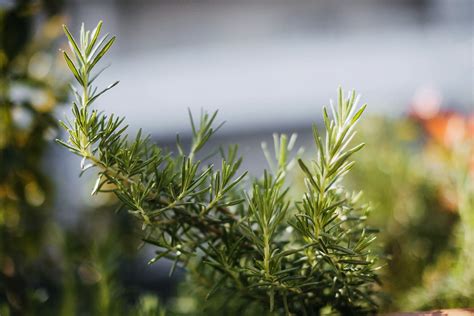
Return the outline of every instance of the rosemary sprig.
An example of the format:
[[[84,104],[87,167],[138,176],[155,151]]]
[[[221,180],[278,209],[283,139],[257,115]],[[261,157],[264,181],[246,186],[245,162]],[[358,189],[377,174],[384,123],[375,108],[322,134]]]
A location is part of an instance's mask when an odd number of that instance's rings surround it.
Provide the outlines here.
[[[157,246],[156,255],[149,263],[165,258],[174,261],[170,274],[178,265],[189,268],[192,280],[199,284],[208,284],[205,301],[214,302],[227,293],[224,305],[245,307],[249,301],[264,303],[270,312],[312,314],[327,306],[342,313],[370,313],[376,310],[373,285],[377,282],[377,256],[373,254],[371,246],[375,237],[365,223],[369,207],[357,203],[358,196],[346,191],[341,182],[342,178],[354,166],[349,157],[362,148],[362,144],[348,149],[354,134],[354,129],[366,106],[358,107],[355,91],[346,98],[339,88],[337,107],[332,105],[332,116],[324,109],[324,138],[314,126],[314,139],[319,154],[310,164],[297,157],[289,160],[297,136],[276,135],[274,156],[263,146],[272,171],[264,171],[262,179],[247,179],[246,172],[238,172],[243,158],[237,157],[237,146],[230,146],[227,151],[221,150],[221,166],[205,165],[195,158],[221,125],[214,127],[217,112],[210,114],[203,112],[198,123],[190,113],[193,140],[187,151],[177,137],[177,153],[170,152],[153,143],[139,131],[133,140],[127,137],[124,119],[100,112],[92,107],[99,97],[119,83],[114,83],[99,92],[93,84],[98,74],[92,75],[96,65],[111,47],[116,38],[106,35],[99,39],[102,26],[101,21],[93,31],[81,29],[79,42],[65,26],[64,29],[72,50],[70,54],[63,52],[67,65],[76,79],[78,88],[72,87],[76,99],[72,107],[73,120],[62,124],[69,138],[58,142],[83,159],[82,171],[95,168],[98,178],[92,194],[113,191],[123,206],[142,223],[144,241]],[[306,191],[301,201],[290,199],[286,176],[296,161],[305,175]]]

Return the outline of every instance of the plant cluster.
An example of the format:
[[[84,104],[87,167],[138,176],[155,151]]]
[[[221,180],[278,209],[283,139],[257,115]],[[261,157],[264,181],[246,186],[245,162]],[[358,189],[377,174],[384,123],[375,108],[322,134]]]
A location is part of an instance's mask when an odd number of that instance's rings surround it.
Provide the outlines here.
[[[469,130],[469,116],[451,111],[440,111],[431,117],[417,117],[413,114],[409,117],[390,118],[373,116],[360,129],[355,140],[366,139],[368,144],[367,149],[355,158],[358,167],[347,178],[348,187],[364,187],[364,195],[379,211],[369,218],[369,223],[380,228],[382,232],[379,237],[390,260],[381,276],[384,291],[390,298],[383,310],[433,310],[439,308],[459,308],[474,305],[474,276],[470,251],[472,247],[474,224],[472,217],[474,206],[473,129]]]
[[[0,314],[6,314],[3,308],[26,312],[36,308],[44,302],[44,296],[41,291],[36,291],[35,287],[40,283],[36,278],[40,278],[42,286],[51,284],[51,272],[46,264],[44,269],[38,268],[46,259],[42,251],[47,241],[47,232],[52,230],[51,224],[48,220],[50,213],[48,207],[51,201],[51,189],[48,175],[41,169],[42,159],[58,128],[58,124],[52,113],[58,104],[67,100],[67,84],[58,84],[60,75],[54,67],[55,55],[49,52],[57,46],[62,20],[59,14],[60,1],[31,1],[25,0],[0,5]]]
[[[75,98],[72,107],[73,119],[61,123],[67,133],[67,139],[57,141],[75,154],[82,157],[81,173],[92,168],[97,174],[97,181],[92,193],[114,192],[123,207],[141,223],[143,241],[156,246],[156,255],[149,263],[165,258],[173,262],[170,274],[178,267],[188,268],[191,280],[207,289],[205,300],[211,306],[214,297],[226,293],[227,300],[222,307],[236,306],[236,313],[245,311],[246,307],[255,304],[266,307],[266,312],[292,314],[317,314],[327,310],[348,314],[371,313],[377,310],[375,294],[377,281],[378,257],[372,247],[376,231],[366,224],[369,207],[358,202],[360,195],[348,191],[342,184],[342,178],[353,168],[352,155],[362,148],[363,144],[351,147],[355,127],[366,106],[358,107],[356,93],[352,92],[346,97],[339,88],[337,105],[331,105],[331,114],[324,108],[324,133],[314,126],[313,131],[317,152],[315,159],[306,162],[293,152],[296,136],[279,135],[275,139],[275,153],[265,152],[271,167],[261,178],[251,178],[239,169],[242,161],[235,145],[219,151],[221,163],[218,167],[196,158],[208,154],[206,143],[222,125],[215,125],[217,113],[202,113],[197,122],[190,112],[192,139],[190,147],[184,147],[177,136],[177,150],[173,152],[157,145],[139,131],[135,137],[129,139],[123,118],[101,112],[94,106],[100,96],[118,83],[114,83],[102,90],[94,86],[95,79],[102,71],[95,72],[97,65],[115,41],[115,37],[100,36],[102,25],[101,21],[93,31],[86,31],[82,25],[78,40],[64,27],[71,49],[71,53],[63,52],[65,60],[78,84],[72,88]],[[298,165],[304,175],[306,191],[300,199],[290,198],[287,172],[294,165]]]

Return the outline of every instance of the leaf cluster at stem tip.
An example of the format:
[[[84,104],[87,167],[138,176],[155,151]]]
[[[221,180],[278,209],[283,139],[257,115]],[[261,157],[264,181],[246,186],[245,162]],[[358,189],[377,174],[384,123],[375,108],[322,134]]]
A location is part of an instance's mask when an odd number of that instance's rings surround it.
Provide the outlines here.
[[[87,31],[82,26],[77,40],[65,25],[64,29],[71,48],[71,53],[62,52],[67,64],[77,82],[72,88],[75,99],[72,106],[72,119],[62,123],[68,139],[57,141],[82,159],[81,173],[93,168],[98,176],[92,193],[113,192],[120,202],[121,207],[133,215],[142,226],[141,238],[156,247],[156,255],[149,263],[165,258],[173,262],[170,274],[178,267],[186,268],[192,281],[206,292],[204,305],[224,298],[226,304],[244,309],[256,302],[272,312],[309,315],[316,314],[326,307],[344,314],[368,314],[377,311],[376,283],[379,260],[373,246],[376,230],[367,226],[368,206],[359,202],[360,194],[347,191],[341,179],[355,166],[351,158],[364,144],[352,145],[356,126],[366,106],[358,107],[358,97],[354,91],[345,96],[339,87],[337,104],[323,109],[323,130],[313,125],[313,136],[317,154],[313,159],[304,160],[301,151],[293,152],[297,135],[274,135],[274,153],[263,143],[262,148],[271,168],[260,178],[248,178],[240,169],[242,161],[236,145],[216,151],[213,160],[221,160],[218,166],[209,163],[207,158],[196,159],[207,155],[206,143],[223,124],[214,127],[217,113],[202,113],[198,122],[189,111],[192,133],[191,144],[186,148],[177,136],[176,152],[160,147],[139,131],[135,137],[129,138],[123,118],[101,112],[91,106],[101,95],[115,86],[116,82],[100,91],[93,84],[102,71],[94,69],[114,43],[116,37],[100,36],[102,25],[101,21],[93,31]],[[289,191],[288,175],[294,165],[299,166],[305,183],[305,191],[301,198],[295,198]]]

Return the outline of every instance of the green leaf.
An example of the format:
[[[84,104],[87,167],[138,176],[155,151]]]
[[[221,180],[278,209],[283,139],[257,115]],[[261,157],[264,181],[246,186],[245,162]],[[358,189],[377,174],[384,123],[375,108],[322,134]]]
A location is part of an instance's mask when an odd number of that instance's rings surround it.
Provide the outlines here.
[[[92,32],[91,36],[91,40],[86,50],[86,55],[88,56],[92,50],[96,42],[101,30],[103,22],[101,21],[100,20],[98,24],[96,27]]]
[[[116,37],[114,36],[108,41],[94,58],[91,63],[89,67],[89,70],[93,69],[93,68],[97,63],[107,52],[113,44],[115,41]]]
[[[73,62],[65,51],[63,51],[64,58],[69,68],[73,74],[76,80],[83,86],[84,86],[84,83],[79,73],[79,72]]]
[[[85,61],[81,50],[77,44],[74,38],[70,32],[66,25],[63,24],[63,29],[67,37],[69,42],[72,46],[76,54],[79,58],[82,64],[85,65]]]
[[[364,104],[356,113],[353,117],[351,121],[351,124],[355,124],[359,119],[365,110],[367,106],[367,104]]]
[[[111,89],[116,86],[119,82],[120,81],[117,81],[115,82],[107,87],[108,88],[103,89],[100,93],[96,94],[90,98],[87,104],[91,104],[99,97],[103,94]]]

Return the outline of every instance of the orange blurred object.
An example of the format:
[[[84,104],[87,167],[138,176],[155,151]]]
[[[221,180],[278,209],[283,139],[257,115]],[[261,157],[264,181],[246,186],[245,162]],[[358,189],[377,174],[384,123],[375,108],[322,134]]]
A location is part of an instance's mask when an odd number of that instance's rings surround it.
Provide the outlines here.
[[[409,117],[422,127],[427,137],[427,142],[425,147],[425,151],[428,155],[437,156],[436,160],[444,161],[457,161],[460,147],[468,156],[461,155],[466,159],[469,175],[474,180],[474,113],[464,114],[451,110],[441,110],[441,95],[435,90],[425,88],[420,90],[416,93],[409,113]],[[456,211],[458,206],[457,196],[449,186],[440,185],[440,199],[444,206],[449,210]]]
[[[445,111],[441,110],[441,106],[442,98],[440,93],[434,89],[425,87],[420,89],[416,92],[411,105],[410,116],[416,120],[420,124],[431,139],[444,146],[449,148],[458,143],[474,139],[474,112],[466,115],[453,111]]]

